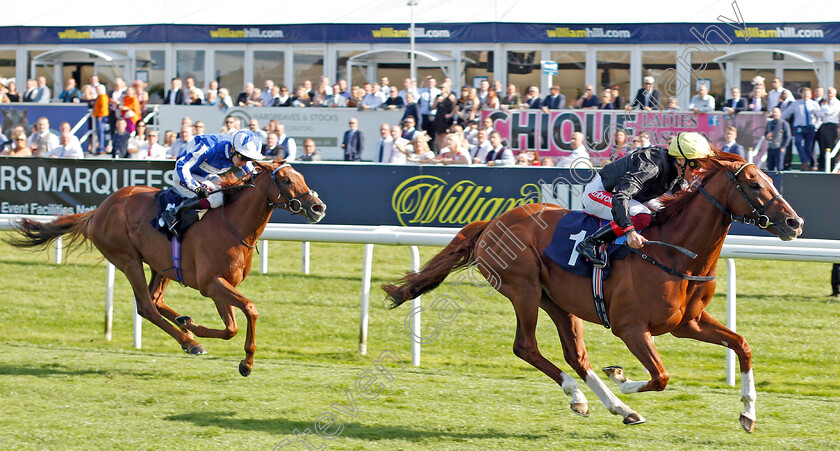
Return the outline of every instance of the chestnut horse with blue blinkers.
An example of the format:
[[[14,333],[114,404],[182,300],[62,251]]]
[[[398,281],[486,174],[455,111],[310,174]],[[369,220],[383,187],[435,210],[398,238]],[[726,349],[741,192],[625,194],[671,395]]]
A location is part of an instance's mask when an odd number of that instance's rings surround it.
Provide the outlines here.
[[[240,180],[230,178],[222,188],[231,192],[225,206],[209,211],[186,232],[181,245],[182,283],[199,291],[213,300],[225,325],[225,329],[213,329],[195,324],[190,317],[179,315],[164,303],[164,292],[170,279],[177,280],[172,259],[172,247],[168,237],[151,226],[159,208],[155,196],[160,190],[146,186],[136,186],[123,188],[110,195],[97,209],[81,214],[63,216],[49,223],[23,219],[17,223],[17,230],[22,236],[10,239],[12,245],[24,247],[45,247],[61,236],[68,235],[70,249],[88,240],[113,264],[126,275],[134,292],[139,314],[171,335],[189,354],[205,354],[203,346],[194,340],[194,336],[229,339],[238,332],[234,308],[240,309],[247,317],[247,334],[245,342],[245,359],[240,362],[239,372],[247,377],[253,368],[257,311],[255,305],[234,288],[249,274],[254,246],[275,209],[284,209],[303,216],[311,223],[320,221],[324,216],[326,207],[314,191],[309,189],[301,174],[284,161],[279,159],[272,162],[254,162],[255,169],[250,176]],[[151,269],[151,279],[147,284],[143,266],[145,262]]]
[[[744,338],[719,323],[705,309],[715,291],[714,277],[723,242],[733,220],[756,225],[788,241],[801,235],[804,222],[773,186],[771,179],[754,165],[733,154],[723,153],[702,160],[692,187],[666,200],[653,225],[644,230],[645,238],[674,244],[695,252],[696,258],[668,251],[664,246],[645,246],[644,257],[637,254],[612,262],[612,271],[605,283],[606,308],[613,334],[619,337],[650,374],[649,381],[631,381],[618,366],[603,369],[624,393],[664,390],[669,378],[654,344],[653,336],[667,333],[728,347],[738,355],[741,372],[743,411],[739,421],[745,430],[753,432],[756,396],[751,361],[751,351]],[[395,284],[384,284],[383,288],[395,307],[435,288],[455,269],[476,267],[492,286],[512,302],[517,320],[513,352],[552,378],[571,398],[571,410],[586,417],[589,413],[588,403],[573,377],[565,373],[540,354],[535,335],[538,314],[541,307],[554,322],[562,342],[565,359],[613,414],[621,415],[625,424],[637,424],[646,421],[616,397],[591,368],[583,338],[583,320],[601,324],[594,302],[590,279],[565,271],[544,255],[556,225],[569,211],[551,204],[526,204],[502,214],[494,220],[469,224],[418,273],[408,273]],[[652,260],[666,263],[670,271],[662,271],[648,263]]]

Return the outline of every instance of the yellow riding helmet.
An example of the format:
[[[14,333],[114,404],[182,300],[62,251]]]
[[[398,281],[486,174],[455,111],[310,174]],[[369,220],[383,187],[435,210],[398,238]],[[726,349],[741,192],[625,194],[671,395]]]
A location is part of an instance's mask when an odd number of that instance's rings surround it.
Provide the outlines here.
[[[695,132],[687,132],[683,133],[679,133],[676,138],[671,141],[668,148],[668,154],[678,158],[683,158],[687,160],[691,160],[709,157],[714,155],[714,154],[707,139],[699,133]]]

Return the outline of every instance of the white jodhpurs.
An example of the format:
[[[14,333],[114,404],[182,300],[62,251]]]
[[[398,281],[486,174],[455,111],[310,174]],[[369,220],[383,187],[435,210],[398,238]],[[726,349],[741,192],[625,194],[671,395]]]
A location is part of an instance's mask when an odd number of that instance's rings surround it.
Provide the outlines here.
[[[612,202],[613,194],[605,189],[600,175],[596,174],[594,178],[587,184],[584,190],[582,198],[582,203],[584,207],[584,211],[600,218],[611,221],[613,220],[612,209],[613,205]],[[641,214],[651,214],[652,210],[646,205],[631,199],[629,202],[629,213],[631,217]]]
[[[211,174],[206,177],[203,177],[199,175],[194,175],[194,180],[207,187],[210,192],[207,198],[210,204],[210,208],[219,208],[224,202],[223,192],[218,191],[221,187],[222,178],[217,175]],[[179,183],[180,184],[174,186],[175,190],[182,196],[189,199],[196,198],[196,194]]]

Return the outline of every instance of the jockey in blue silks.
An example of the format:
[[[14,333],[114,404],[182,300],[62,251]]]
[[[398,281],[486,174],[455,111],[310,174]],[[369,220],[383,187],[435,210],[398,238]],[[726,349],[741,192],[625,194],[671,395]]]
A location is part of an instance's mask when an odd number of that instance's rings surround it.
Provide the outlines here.
[[[173,210],[166,210],[160,215],[167,227],[172,230],[183,212],[196,209],[207,209],[220,207],[224,203],[223,193],[219,191],[222,179],[218,174],[235,167],[241,168],[246,174],[251,172],[254,167],[251,161],[262,158],[259,136],[248,130],[240,130],[233,135],[221,134],[212,134],[198,135],[191,140],[184,151],[177,157],[176,172],[180,179],[180,185],[173,187],[184,199],[180,206]]]

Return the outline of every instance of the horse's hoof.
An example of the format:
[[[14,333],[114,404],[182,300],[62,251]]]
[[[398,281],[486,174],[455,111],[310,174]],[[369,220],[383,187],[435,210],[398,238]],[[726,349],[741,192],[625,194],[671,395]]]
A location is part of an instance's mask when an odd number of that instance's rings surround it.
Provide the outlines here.
[[[201,355],[206,354],[206,350],[201,344],[197,344],[188,349],[189,354],[196,355]]]
[[[176,321],[180,327],[185,328],[193,322],[192,318],[187,315],[184,315],[176,317]]]
[[[252,370],[245,365],[244,362],[240,362],[239,366],[239,370],[240,374],[244,377],[248,377],[251,373]]]
[[[590,414],[588,403],[570,403],[571,409],[574,413],[583,417],[588,417]]]
[[[622,422],[626,425],[632,425],[645,423],[646,421],[642,416],[635,412],[633,412],[625,417]]]
[[[751,419],[742,413],[739,418],[739,422],[746,432],[751,433],[754,431],[755,424],[755,420]]]
[[[620,380],[624,378],[623,373],[623,367],[619,365],[616,365],[607,367],[601,369],[608,377],[612,378],[614,375]]]

